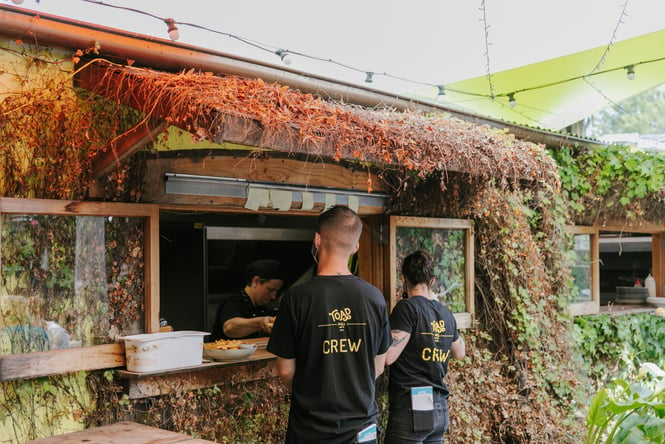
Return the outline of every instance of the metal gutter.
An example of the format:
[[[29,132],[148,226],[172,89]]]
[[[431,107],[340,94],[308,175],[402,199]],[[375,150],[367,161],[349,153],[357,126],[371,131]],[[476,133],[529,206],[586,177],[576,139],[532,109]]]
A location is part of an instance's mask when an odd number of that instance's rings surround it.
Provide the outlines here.
[[[418,110],[428,112],[444,112],[462,120],[498,128],[508,128],[516,137],[551,146],[556,145],[587,144],[599,145],[599,142],[576,136],[527,127],[468,113],[401,95],[388,93],[373,89],[262,62],[255,61],[196,46],[177,43],[166,40],[48,14],[41,14],[14,6],[0,5],[0,35],[39,46],[50,46],[75,50],[98,46],[101,55],[124,60],[133,60],[135,65],[170,71],[177,71],[194,68],[198,70],[235,75],[251,78],[258,78],[326,98],[367,107],[387,106],[399,110]]]

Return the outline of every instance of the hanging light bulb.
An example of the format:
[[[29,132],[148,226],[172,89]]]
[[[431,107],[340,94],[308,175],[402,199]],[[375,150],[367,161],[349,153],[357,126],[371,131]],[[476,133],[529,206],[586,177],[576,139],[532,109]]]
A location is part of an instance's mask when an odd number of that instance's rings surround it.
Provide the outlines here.
[[[630,80],[634,80],[635,78],[635,76],[634,65],[630,65],[625,68],[627,71],[627,79]]]
[[[437,102],[443,102],[445,98],[445,86],[443,85],[437,85],[438,91],[438,93],[436,99]]]
[[[175,25],[175,20],[171,18],[167,18],[163,20],[167,25],[169,38],[174,41],[178,40],[180,37],[179,31],[178,29]]]
[[[275,52],[278,56],[279,56],[281,60],[285,65],[290,65],[292,62],[292,58],[291,60],[290,54],[287,50],[279,49]]]
[[[366,72],[366,76],[365,81],[367,83],[372,83],[373,81],[373,72]]]
[[[509,93],[508,96],[508,103],[511,107],[515,107],[516,105],[516,101],[514,95],[514,93]]]

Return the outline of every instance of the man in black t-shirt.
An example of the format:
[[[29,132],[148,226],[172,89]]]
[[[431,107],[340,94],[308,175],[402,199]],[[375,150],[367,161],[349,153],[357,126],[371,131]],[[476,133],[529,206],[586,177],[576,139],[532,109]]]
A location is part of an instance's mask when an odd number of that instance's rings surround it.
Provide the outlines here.
[[[393,342],[387,354],[386,363],[390,366],[389,383],[389,416],[385,444],[395,444],[409,442],[432,443],[440,444],[449,423],[448,399],[449,391],[443,379],[447,373],[449,358],[463,359],[465,352],[465,345],[457,330],[456,321],[449,309],[436,299],[436,295],[430,291],[434,280],[434,265],[431,256],[423,250],[418,250],[405,258],[402,268],[402,281],[408,297],[398,302],[390,315],[390,322]]]
[[[282,298],[276,321],[267,349],[276,355],[280,379],[292,392],[292,397],[286,442],[302,444],[313,443],[377,443],[377,431],[378,407],[375,400],[375,379],[382,373],[385,362],[385,354],[390,344],[390,332],[385,301],[379,290],[352,274],[348,268],[349,257],[357,251],[362,224],[358,216],[347,207],[335,206],[319,216],[319,228],[314,239],[314,255],[318,262],[317,275],[309,281],[289,289]]]
[[[265,305],[275,299],[284,282],[284,269],[280,262],[268,259],[263,259],[249,263],[246,272],[246,285],[238,294],[222,301],[217,311],[213,325],[210,340],[215,341],[219,339],[240,339],[269,336],[274,320]]]

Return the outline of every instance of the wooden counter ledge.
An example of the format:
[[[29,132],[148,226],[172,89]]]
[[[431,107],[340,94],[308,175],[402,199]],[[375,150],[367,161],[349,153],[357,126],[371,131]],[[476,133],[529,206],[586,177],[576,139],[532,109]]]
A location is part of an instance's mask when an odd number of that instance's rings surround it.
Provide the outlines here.
[[[224,384],[273,378],[278,377],[275,365],[275,356],[265,350],[267,338],[260,339],[243,341],[257,344],[257,349],[251,356],[239,361],[210,361],[206,360],[199,366],[140,373],[123,370],[118,370],[119,377],[125,380],[125,389],[130,399],[135,399],[163,395],[174,391],[191,390],[222,385]]]
[[[96,427],[28,442],[30,444],[80,444],[84,443],[109,444],[146,444],[150,443],[169,444],[213,444],[213,441],[193,438],[187,435],[161,429],[128,421]]]

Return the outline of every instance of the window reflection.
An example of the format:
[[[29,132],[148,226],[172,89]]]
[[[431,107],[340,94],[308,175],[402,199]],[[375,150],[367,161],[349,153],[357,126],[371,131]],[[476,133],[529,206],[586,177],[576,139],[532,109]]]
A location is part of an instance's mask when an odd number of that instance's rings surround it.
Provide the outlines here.
[[[113,342],[117,336],[143,332],[145,288],[144,237],[144,217],[77,216],[1,214],[0,219],[0,261],[1,269],[0,292],[0,350],[2,354],[23,353],[93,345]]]
[[[467,230],[443,228],[396,226],[396,248],[397,256],[396,260],[397,268],[396,278],[397,297],[402,294],[401,281],[401,264],[407,255],[418,249],[423,249],[429,252],[435,260],[435,273],[436,279],[432,289],[442,303],[446,303],[452,312],[457,313],[469,311],[466,305],[466,259],[465,236]]]
[[[591,234],[575,234],[573,237],[573,247],[574,261],[572,269],[572,277],[571,302],[586,302],[592,300],[591,282],[592,268]]]

